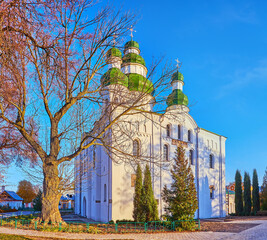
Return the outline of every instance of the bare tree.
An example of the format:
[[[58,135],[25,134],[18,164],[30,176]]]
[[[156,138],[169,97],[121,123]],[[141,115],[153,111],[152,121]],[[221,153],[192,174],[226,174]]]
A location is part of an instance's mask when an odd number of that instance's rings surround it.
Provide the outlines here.
[[[141,108],[155,101],[155,97],[147,98],[147,92],[143,91],[119,103],[112,100],[107,104],[103,103],[104,84],[99,80],[106,65],[106,52],[110,46],[114,46],[113,39],[115,35],[118,47],[119,47],[128,28],[133,24],[135,19],[132,14],[115,11],[108,6],[96,11],[96,2],[92,0],[81,0],[77,1],[63,0],[19,0],[1,1],[0,19],[0,125],[18,133],[26,153],[22,161],[27,160],[29,153],[31,158],[35,154],[39,157],[43,178],[43,190],[41,220],[56,223],[62,221],[58,206],[61,195],[61,187],[69,183],[64,181],[67,174],[65,170],[71,160],[79,155],[86,149],[93,145],[101,145],[126,159],[127,153],[130,160],[133,156],[126,151],[125,139],[117,136],[117,146],[110,144],[108,135],[119,131],[124,126],[117,123],[128,120],[125,116],[140,113],[153,119],[153,114],[149,111]],[[172,69],[168,64],[160,74],[155,74],[156,67],[161,64],[161,60],[151,64],[149,79],[155,79],[154,88],[163,91],[167,87],[162,83],[172,74]],[[123,91],[114,88],[114,92],[124,95]],[[120,113],[113,111],[121,107]],[[101,114],[100,108],[104,109],[105,114]],[[44,129],[49,133],[45,138]],[[13,140],[15,148],[19,145]]]

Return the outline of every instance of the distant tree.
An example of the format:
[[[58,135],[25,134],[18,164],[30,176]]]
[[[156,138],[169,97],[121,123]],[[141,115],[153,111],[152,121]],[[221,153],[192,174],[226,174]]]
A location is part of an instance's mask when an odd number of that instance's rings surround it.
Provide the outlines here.
[[[142,209],[143,213],[142,220],[147,222],[148,221],[154,221],[158,220],[158,210],[156,201],[154,195],[152,187],[151,175],[148,164],[146,166],[144,174],[144,179],[142,191]]]
[[[242,182],[241,175],[239,170],[237,170],[235,176],[235,211],[237,215],[242,215],[243,213],[243,201],[242,186]]]
[[[139,163],[137,166],[136,172],[135,189],[134,198],[133,205],[134,203],[133,217],[136,222],[137,222],[141,221],[143,213],[142,208],[142,189],[143,185],[142,180],[142,173],[141,168]]]
[[[42,191],[39,189],[38,193],[35,199],[33,199],[33,207],[35,211],[41,211],[42,209]]]
[[[28,180],[24,180],[19,182],[17,193],[20,197],[24,199],[24,203],[30,203],[35,198],[37,193],[35,192],[34,187],[31,182],[27,181]]]
[[[261,193],[261,201],[262,205],[261,203],[262,210],[267,210],[267,169],[266,167],[264,178],[263,176],[263,181]]]
[[[249,174],[246,172],[245,171],[244,178],[244,211],[245,215],[250,215],[251,211],[251,182]]]
[[[253,185],[252,183],[253,187],[252,194],[253,212],[255,213],[260,210],[260,205],[259,188],[258,177],[256,169],[254,169],[253,174]]]
[[[172,220],[193,220],[195,212],[198,207],[198,203],[196,190],[194,181],[194,177],[190,165],[188,164],[188,160],[185,156],[185,151],[180,145],[176,151],[174,161],[175,161],[171,170],[171,175],[173,181],[169,190],[165,184],[163,189],[162,196],[163,199],[166,204],[165,209],[168,218]]]

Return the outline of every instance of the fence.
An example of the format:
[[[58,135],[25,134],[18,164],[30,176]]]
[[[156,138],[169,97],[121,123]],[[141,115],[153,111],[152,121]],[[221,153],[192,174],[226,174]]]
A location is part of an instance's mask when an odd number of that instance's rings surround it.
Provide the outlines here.
[[[189,226],[194,229],[200,229],[200,220],[194,220],[168,221],[139,222],[130,222],[108,223],[101,223],[93,222],[89,223],[73,222],[67,222],[53,224],[40,223],[34,220],[36,219],[26,220],[7,218],[1,218],[0,226],[11,227],[17,229],[27,229],[44,231],[63,232],[68,232],[101,233],[127,233],[154,232],[158,232],[175,231],[179,229],[188,229]]]

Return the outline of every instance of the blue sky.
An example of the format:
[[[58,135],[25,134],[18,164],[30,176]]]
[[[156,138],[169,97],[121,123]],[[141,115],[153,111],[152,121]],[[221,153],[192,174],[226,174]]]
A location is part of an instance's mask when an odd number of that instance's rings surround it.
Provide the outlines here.
[[[266,13],[267,1],[229,1],[188,1],[168,0],[164,1],[154,0],[129,0],[109,2],[117,7],[122,5],[124,10],[135,12],[139,20],[135,28],[134,40],[140,42],[141,54],[148,63],[152,60],[152,56],[159,57],[163,55],[175,64],[174,59],[178,58],[183,62],[181,71],[184,75],[185,84],[184,91],[193,105],[190,112],[195,119],[199,126],[227,137],[226,150],[226,183],[233,181],[236,169],[240,169],[243,175],[244,171],[248,171],[252,175],[253,168],[257,168],[260,184],[267,164],[267,99],[267,33],[266,29],[267,23]],[[16,191],[16,182],[26,177],[17,170],[15,179],[13,167],[8,173],[7,183],[13,185]]]

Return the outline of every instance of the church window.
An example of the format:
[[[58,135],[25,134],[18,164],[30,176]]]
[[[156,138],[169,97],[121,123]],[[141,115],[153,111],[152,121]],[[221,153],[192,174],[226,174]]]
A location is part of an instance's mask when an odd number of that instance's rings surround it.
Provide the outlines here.
[[[209,164],[210,168],[214,168],[214,158],[212,154],[210,154],[209,157]]]
[[[181,125],[178,125],[178,139],[181,140]]]
[[[192,136],[191,130],[188,130],[188,142],[191,142],[192,141],[192,137],[191,134]]]
[[[104,185],[104,202],[108,201],[107,200],[107,187],[105,183]]]
[[[117,104],[118,102],[118,98],[116,96],[114,99],[114,103]]]
[[[194,158],[193,153],[194,153],[192,149],[189,151],[189,160],[191,165],[194,165]]]
[[[139,157],[140,155],[140,145],[138,140],[134,140],[133,143],[133,156]]]
[[[166,133],[167,137],[170,137],[171,135],[171,127],[169,123],[166,128]]]
[[[146,132],[146,125],[144,123],[144,132]]]
[[[169,159],[169,146],[166,144],[164,144],[163,151],[163,157],[165,161],[168,161]]]

